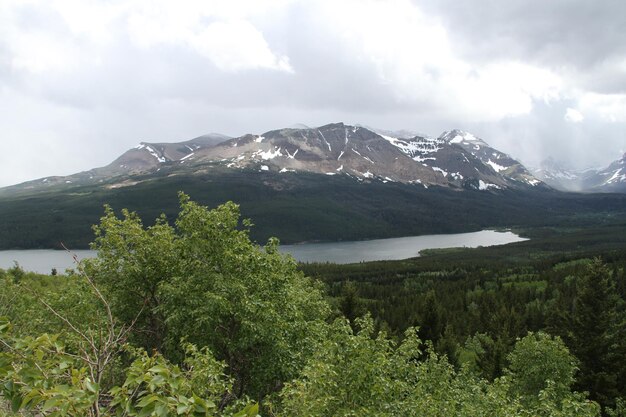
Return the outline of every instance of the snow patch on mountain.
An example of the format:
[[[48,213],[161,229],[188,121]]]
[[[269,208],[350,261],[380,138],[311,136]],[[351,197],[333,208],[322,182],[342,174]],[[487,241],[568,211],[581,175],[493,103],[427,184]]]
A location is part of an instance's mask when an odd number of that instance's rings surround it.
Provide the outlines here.
[[[509,167],[505,167],[494,162],[490,159],[486,163],[494,169],[494,171],[498,172],[498,173],[507,169]]]
[[[158,154],[151,146],[147,145],[145,145],[145,148],[152,156],[156,158],[159,163],[163,163],[166,162],[166,158],[163,157]]]
[[[421,163],[424,154],[430,154],[435,153],[441,149],[442,142],[435,139],[427,137],[411,139],[402,139],[385,135],[379,135],[390,143],[415,160]]]
[[[604,183],[609,184],[626,181],[626,173],[624,174],[622,173],[623,169],[619,168],[621,169],[616,170],[612,176]]]
[[[496,189],[500,189],[500,187],[498,185],[484,182],[483,180],[479,180],[479,190],[488,190],[492,188]]]
[[[258,156],[262,159],[265,160],[269,160],[274,158],[278,156],[282,156],[281,149],[282,148],[275,148],[275,150],[274,151],[270,150],[266,151],[258,151],[253,154],[253,156]]]
[[[324,142],[328,147],[329,152],[332,152],[332,149],[330,143],[327,141],[322,132],[318,129],[318,132],[322,138]]]
[[[444,137],[447,134],[455,134],[447,141],[451,144],[457,144],[471,142],[483,142],[471,133],[457,130],[453,131],[444,133]]]

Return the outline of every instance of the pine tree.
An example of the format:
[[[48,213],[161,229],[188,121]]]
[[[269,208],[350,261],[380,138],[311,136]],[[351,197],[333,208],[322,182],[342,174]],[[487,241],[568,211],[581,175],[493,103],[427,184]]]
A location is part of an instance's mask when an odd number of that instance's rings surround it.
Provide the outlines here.
[[[602,405],[612,405],[613,399],[618,396],[618,377],[620,365],[624,358],[620,353],[619,345],[624,343],[618,337],[622,325],[618,308],[619,302],[609,270],[598,258],[590,263],[586,274],[579,278],[577,282],[577,290],[573,305],[568,336],[571,350],[581,362],[575,389],[589,391],[591,399],[597,400]]]

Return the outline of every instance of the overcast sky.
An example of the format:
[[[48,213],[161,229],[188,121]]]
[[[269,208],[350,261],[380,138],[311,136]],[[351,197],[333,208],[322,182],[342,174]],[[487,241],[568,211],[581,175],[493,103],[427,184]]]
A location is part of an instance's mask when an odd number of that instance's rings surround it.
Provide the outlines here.
[[[420,1],[398,0],[169,0],[0,0],[0,187],[49,175],[65,175],[107,164],[140,141],[182,141],[213,131],[233,136],[256,133],[300,123],[314,126],[340,121],[392,130],[408,129],[435,136],[454,127],[470,131],[497,148],[533,166],[548,156],[577,168],[606,165],[626,151],[626,3],[622,0],[428,0]]]

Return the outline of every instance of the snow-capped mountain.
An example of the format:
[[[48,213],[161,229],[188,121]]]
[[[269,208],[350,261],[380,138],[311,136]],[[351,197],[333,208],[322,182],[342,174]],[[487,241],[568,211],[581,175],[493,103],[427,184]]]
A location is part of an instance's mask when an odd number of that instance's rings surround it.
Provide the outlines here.
[[[533,186],[540,184],[540,181],[529,172],[521,163],[510,156],[490,146],[481,139],[469,133],[458,130],[451,130],[453,131],[443,133],[440,138],[453,145],[457,145],[477,158],[485,165],[489,167],[500,176],[508,180]]]
[[[609,191],[626,192],[626,153],[620,158],[612,163],[607,167],[596,172],[596,180],[594,188],[603,190],[604,191]]]
[[[226,169],[244,169],[254,172],[272,171],[281,174],[306,172],[330,175],[344,175],[361,182],[368,181],[393,182],[464,189],[489,190],[539,186],[544,184],[528,172],[518,161],[491,147],[485,142],[469,133],[458,130],[445,132],[437,138],[420,135],[410,136],[410,132],[377,132],[369,128],[336,123],[314,128],[300,125],[295,127],[270,131],[259,135],[250,134],[235,138],[212,134],[179,143],[151,143],[143,142],[126,152],[109,165],[67,177],[51,177],[22,184],[21,188],[37,188],[53,184],[100,183],[109,188],[132,186],[137,182],[134,176],[156,174],[162,175],[191,174],[220,166]]]
[[[564,169],[552,159],[548,159],[541,164],[541,168],[533,170],[533,174],[547,184],[554,188],[565,191],[590,192],[626,192],[626,154],[619,159],[613,162],[607,167],[599,169],[589,169],[582,171],[577,171]]]
[[[256,167],[260,170],[276,171],[280,173],[304,171],[332,175],[347,175],[359,180],[377,180],[385,182],[417,183],[427,187],[433,185],[470,189],[494,189],[540,185],[540,181],[535,178],[518,162],[506,155],[490,147],[483,141],[466,132],[456,131],[447,133],[438,138],[415,136],[410,138],[390,136],[367,128],[336,123],[314,128],[274,130],[260,135],[250,135],[230,140],[198,153],[195,162],[219,161],[232,168]],[[474,147],[468,149],[467,142],[474,140]],[[489,152],[490,158],[483,157],[483,152]]]

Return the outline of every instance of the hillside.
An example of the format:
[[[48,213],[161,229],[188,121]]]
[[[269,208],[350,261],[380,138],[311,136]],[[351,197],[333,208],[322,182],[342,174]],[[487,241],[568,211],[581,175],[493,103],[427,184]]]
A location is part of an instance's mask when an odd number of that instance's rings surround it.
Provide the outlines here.
[[[91,225],[97,223],[105,205],[138,211],[144,219],[154,219],[163,211],[171,221],[178,210],[177,193],[182,190],[210,208],[230,200],[240,204],[243,215],[255,219],[252,236],[260,242],[275,235],[285,242],[354,240],[438,233],[473,231],[489,227],[521,227],[563,224],[592,224],[623,215],[626,211],[626,195],[587,195],[562,193],[554,190],[533,176],[519,161],[491,147],[483,140],[467,132],[456,130],[445,132],[437,138],[404,133],[378,132],[368,128],[335,123],[315,128],[300,126],[233,138],[212,134],[179,143],[140,143],[107,166],[65,177],[50,177],[0,189],[0,249],[60,247],[61,243],[76,248],[85,248],[92,239]]]
[[[139,212],[144,219],[154,219],[163,211],[171,221],[178,210],[177,192],[184,191],[202,204],[212,207],[230,200],[240,203],[243,216],[255,219],[252,236],[262,242],[270,236],[277,236],[285,243],[320,240],[350,240],[452,232],[473,231],[488,227],[533,226],[587,222],[593,224],[626,214],[626,195],[580,195],[538,189],[520,190],[468,190],[461,192],[445,187],[424,187],[412,184],[392,183],[370,180],[356,181],[350,177],[303,173],[259,172],[247,169],[235,170],[216,165],[201,174],[148,176],[133,177],[136,184],[131,187],[110,188],[77,185],[62,191],[51,190],[25,196],[3,197],[0,211],[0,248],[56,248],[62,242],[74,248],[85,247],[92,239],[91,227],[103,213],[103,204],[109,204],[117,210],[125,207]]]

